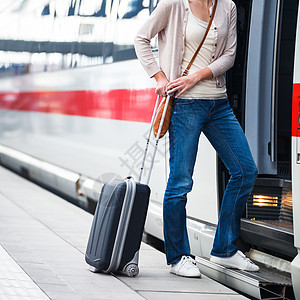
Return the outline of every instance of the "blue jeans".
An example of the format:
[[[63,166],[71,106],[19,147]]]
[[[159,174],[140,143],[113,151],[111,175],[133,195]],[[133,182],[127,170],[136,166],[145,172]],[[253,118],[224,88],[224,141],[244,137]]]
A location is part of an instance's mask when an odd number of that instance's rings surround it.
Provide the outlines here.
[[[182,255],[191,255],[186,226],[186,208],[187,194],[191,191],[193,183],[192,178],[200,134],[202,131],[215,149],[229,171],[231,176],[224,195],[221,207],[217,229],[211,254],[220,257],[230,257],[237,251],[236,242],[240,233],[240,219],[244,211],[246,201],[253,188],[257,174],[257,169],[244,133],[231,108],[227,99],[206,100],[202,99],[185,99],[175,98],[173,102],[173,110],[169,129],[170,151],[170,173],[164,198],[163,211],[165,250],[168,264],[173,264],[179,261]]]

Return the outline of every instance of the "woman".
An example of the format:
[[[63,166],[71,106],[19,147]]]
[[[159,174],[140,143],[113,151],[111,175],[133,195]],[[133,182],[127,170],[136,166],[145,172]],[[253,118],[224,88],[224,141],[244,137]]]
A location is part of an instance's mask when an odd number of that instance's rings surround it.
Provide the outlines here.
[[[176,95],[173,101],[173,108],[169,130],[170,148],[170,173],[165,193],[163,211],[165,249],[168,264],[172,264],[171,273],[187,277],[200,277],[201,275],[194,261],[191,257],[186,225],[186,213],[185,208],[187,199],[186,194],[191,191],[193,182],[192,178],[200,134],[204,133],[228,169],[231,176],[224,195],[210,260],[227,267],[251,271],[258,271],[259,267],[237,250],[236,244],[240,231],[240,219],[243,213],[246,201],[253,187],[257,173],[257,169],[252,157],[245,135],[228,103],[224,73],[233,66],[236,52],[236,6],[232,0],[219,0],[213,22],[205,41],[192,66],[188,76],[181,76],[204,36],[216,0],[162,0],[143,26],[139,30],[135,39],[135,46],[137,55],[146,72],[157,81],[156,92],[159,96],[165,96],[167,91]],[[159,66],[151,53],[150,41],[158,32]]]

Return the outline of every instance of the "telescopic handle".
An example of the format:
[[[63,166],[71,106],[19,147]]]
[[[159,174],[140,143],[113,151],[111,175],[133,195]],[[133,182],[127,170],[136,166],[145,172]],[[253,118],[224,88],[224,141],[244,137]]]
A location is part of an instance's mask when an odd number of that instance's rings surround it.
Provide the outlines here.
[[[141,182],[142,176],[144,169],[146,157],[148,150],[150,142],[151,134],[153,128],[155,117],[159,102],[160,98],[160,97],[158,94],[156,101],[154,109],[151,120],[149,133],[146,141],[146,145],[143,157],[142,164],[140,169],[140,173],[139,177],[138,182]]]
[[[162,116],[161,118],[159,127],[158,132],[155,138],[155,145],[153,155],[151,160],[149,172],[148,177],[146,183],[148,186],[150,179],[151,175],[154,164],[155,157],[157,152],[160,134],[163,126],[163,124],[167,110],[168,104],[170,100],[171,96],[172,95],[167,95],[167,96]],[[142,175],[144,170],[146,158],[149,147],[151,135],[158,106],[159,102],[160,96],[157,96],[157,98],[154,109],[151,121],[150,128],[146,143],[142,164],[140,171],[139,182],[141,181]]]

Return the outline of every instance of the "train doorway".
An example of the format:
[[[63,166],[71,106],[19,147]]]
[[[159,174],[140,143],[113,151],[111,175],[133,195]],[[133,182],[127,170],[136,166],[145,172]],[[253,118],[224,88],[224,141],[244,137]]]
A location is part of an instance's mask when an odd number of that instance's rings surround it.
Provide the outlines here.
[[[231,103],[240,122],[244,129],[255,161],[258,167],[259,173],[254,190],[248,200],[244,218],[241,225],[242,229],[241,235],[244,241],[256,248],[262,249],[291,260],[297,254],[294,247],[291,176],[291,130],[293,79],[295,46],[296,29],[299,0],[280,0],[276,1],[258,0],[251,1],[235,1],[238,9],[238,51],[234,68],[228,72],[227,77],[228,92]],[[228,174],[224,171],[224,167],[220,162],[219,167],[220,196],[222,196],[228,179]]]

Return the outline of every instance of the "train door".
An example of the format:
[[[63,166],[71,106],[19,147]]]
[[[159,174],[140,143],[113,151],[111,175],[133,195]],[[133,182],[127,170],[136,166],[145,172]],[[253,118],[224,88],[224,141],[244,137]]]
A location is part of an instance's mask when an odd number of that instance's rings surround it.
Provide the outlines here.
[[[254,247],[291,261],[295,256],[297,252],[294,246],[292,186],[291,177],[291,126],[293,82],[295,48],[297,17],[299,0],[280,0],[276,1],[260,0],[252,0],[250,7],[249,30],[245,40],[246,46],[243,55],[237,56],[236,66],[244,66],[244,79],[241,83],[241,87],[234,86],[235,79],[229,86],[230,90],[229,96],[235,108],[235,92],[238,88],[243,90],[243,97],[237,98],[238,106],[238,117],[245,131],[255,161],[259,170],[259,174],[253,191],[248,200],[244,217],[241,223],[241,238]],[[233,75],[229,73],[226,80],[230,80]]]
[[[287,178],[290,178],[291,173],[290,168],[290,132],[292,87],[294,51],[298,0],[259,1],[255,0],[252,5],[251,29],[249,35],[248,59],[245,119],[245,131],[255,160],[259,170],[259,174],[276,175]]]
[[[297,30],[297,34],[295,52],[294,75],[293,98],[293,106],[292,110],[293,115],[292,120],[292,162],[291,160],[292,168],[292,176],[293,198],[293,205],[294,227],[294,243],[297,250],[298,254],[291,264],[291,271],[294,290],[297,299],[300,299],[300,284],[299,286],[300,278],[300,220],[299,216],[300,212],[300,184],[299,186],[300,178],[300,12],[298,13]]]

